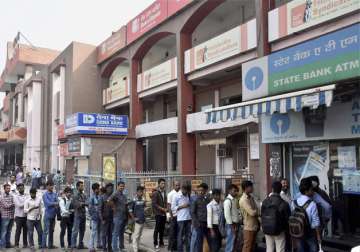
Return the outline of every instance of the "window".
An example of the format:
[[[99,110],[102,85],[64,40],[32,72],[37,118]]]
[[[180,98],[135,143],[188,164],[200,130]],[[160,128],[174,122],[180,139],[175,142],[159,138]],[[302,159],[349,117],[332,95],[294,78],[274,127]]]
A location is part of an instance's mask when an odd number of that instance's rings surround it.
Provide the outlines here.
[[[235,96],[221,99],[220,102],[220,106],[223,106],[230,105],[242,102],[242,97],[240,94],[239,96]]]
[[[171,142],[170,145],[170,165],[171,171],[177,171],[178,165],[178,156],[177,158],[178,149],[177,142]]]

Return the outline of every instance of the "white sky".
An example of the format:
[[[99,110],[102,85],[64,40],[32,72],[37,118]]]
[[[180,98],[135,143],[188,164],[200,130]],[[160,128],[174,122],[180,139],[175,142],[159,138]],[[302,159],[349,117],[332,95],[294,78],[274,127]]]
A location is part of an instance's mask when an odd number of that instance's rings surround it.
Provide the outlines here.
[[[6,42],[13,40],[19,30],[22,33],[36,46],[45,47],[53,49],[62,50],[73,41],[77,41],[97,45],[110,36],[111,32],[117,30],[138,14],[155,0],[52,0],[5,0],[1,2],[0,29],[0,74],[4,68],[6,57]],[[3,94],[0,93],[0,107],[2,107]],[[20,43],[26,42],[21,38]]]

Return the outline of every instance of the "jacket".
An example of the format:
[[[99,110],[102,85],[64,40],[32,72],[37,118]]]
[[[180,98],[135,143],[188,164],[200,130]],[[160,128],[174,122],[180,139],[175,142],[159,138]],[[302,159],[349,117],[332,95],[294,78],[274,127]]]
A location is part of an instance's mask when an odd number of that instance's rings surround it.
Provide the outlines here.
[[[153,194],[152,197],[152,203],[153,211],[155,216],[166,216],[166,213],[160,210],[160,208],[168,209],[167,208],[167,195],[164,189],[164,196],[163,198],[162,194],[158,188]]]

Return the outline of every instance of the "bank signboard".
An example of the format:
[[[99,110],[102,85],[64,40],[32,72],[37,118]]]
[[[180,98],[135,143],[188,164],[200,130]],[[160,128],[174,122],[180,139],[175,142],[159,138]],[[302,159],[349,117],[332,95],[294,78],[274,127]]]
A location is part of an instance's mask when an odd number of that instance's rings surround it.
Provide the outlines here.
[[[326,84],[332,82],[360,76],[360,24],[356,24],[349,27],[300,44],[298,45],[243,64],[242,73],[243,79],[242,83],[243,97],[244,101],[267,96],[289,92]]]
[[[128,135],[128,117],[121,115],[102,114],[90,113],[77,113],[70,116],[66,118],[65,133],[66,135],[81,134],[94,134],[117,135]]]
[[[343,139],[360,138],[360,97],[356,97],[351,102],[341,103],[333,103],[333,105],[317,115],[310,117],[301,112],[292,112],[285,114],[276,113],[272,115],[263,114],[261,117],[262,133],[262,143],[271,143],[294,142],[318,140]]]
[[[352,12],[359,10],[360,0],[294,0],[269,12],[268,16],[269,40],[270,42],[319,24]]]
[[[102,43],[98,46],[97,51],[97,63],[100,63],[104,61],[126,46],[126,26],[122,26],[119,30],[115,32],[108,38]]]

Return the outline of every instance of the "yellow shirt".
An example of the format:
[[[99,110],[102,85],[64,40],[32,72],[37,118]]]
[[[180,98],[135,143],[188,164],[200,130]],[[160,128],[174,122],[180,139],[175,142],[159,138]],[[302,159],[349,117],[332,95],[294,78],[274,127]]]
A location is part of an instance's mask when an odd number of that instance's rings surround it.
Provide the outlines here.
[[[256,204],[254,198],[250,195],[248,196],[247,194],[243,193],[239,201],[240,209],[243,218],[244,230],[251,231],[258,231],[259,227],[258,216],[259,212]]]

